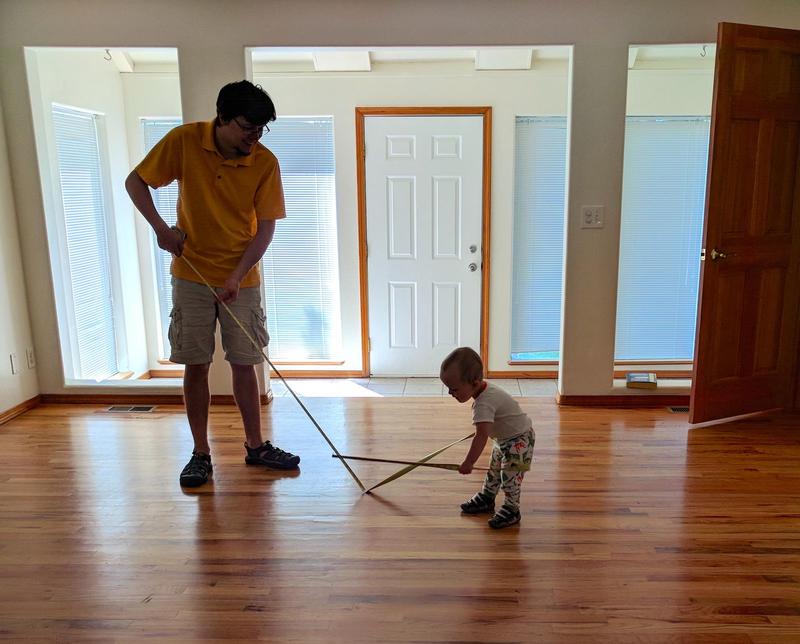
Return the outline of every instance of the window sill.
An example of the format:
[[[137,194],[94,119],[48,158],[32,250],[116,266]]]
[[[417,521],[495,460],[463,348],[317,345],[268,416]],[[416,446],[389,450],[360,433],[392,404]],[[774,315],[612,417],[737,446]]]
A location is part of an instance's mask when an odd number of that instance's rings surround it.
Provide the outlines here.
[[[691,379],[663,379],[659,378],[657,387],[650,389],[628,388],[624,379],[614,379],[611,395],[657,395],[680,394],[690,394],[691,388]]]
[[[88,380],[67,380],[64,384],[64,389],[87,390],[93,389],[96,390],[104,389],[117,390],[123,390],[128,389],[135,390],[140,389],[144,390],[151,389],[182,389],[182,378],[159,378],[142,380],[138,379],[128,380],[104,380],[100,381]]]
[[[182,379],[184,374],[184,370],[181,365],[181,368],[169,369],[153,369],[140,375],[137,379],[140,380],[152,380],[175,379]]]
[[[272,364],[279,366],[299,367],[298,368],[317,366],[328,367],[335,367],[345,364],[345,360],[335,361],[310,361],[296,362],[275,360],[271,360]]]

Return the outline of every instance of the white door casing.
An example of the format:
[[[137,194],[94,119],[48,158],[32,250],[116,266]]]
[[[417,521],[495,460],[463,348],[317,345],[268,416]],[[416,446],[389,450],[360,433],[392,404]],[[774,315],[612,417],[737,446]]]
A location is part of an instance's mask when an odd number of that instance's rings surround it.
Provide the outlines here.
[[[456,346],[470,346],[480,352],[482,255],[483,153],[483,117],[475,116],[366,116],[365,121],[365,173],[370,370],[373,376],[438,376],[441,360]]]

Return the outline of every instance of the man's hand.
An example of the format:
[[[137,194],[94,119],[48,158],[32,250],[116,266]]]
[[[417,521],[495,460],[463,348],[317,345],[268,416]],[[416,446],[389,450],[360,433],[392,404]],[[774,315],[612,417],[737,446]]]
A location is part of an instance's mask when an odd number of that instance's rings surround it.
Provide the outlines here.
[[[185,235],[180,231],[170,228],[164,228],[157,233],[157,242],[159,247],[175,256],[182,256]]]
[[[239,280],[234,277],[229,277],[224,283],[222,292],[217,295],[220,301],[226,304],[231,304],[235,302],[238,297],[240,285]]]
[[[473,469],[473,464],[469,463],[468,461],[464,461],[459,467],[458,471],[463,475],[467,475],[471,473]]]

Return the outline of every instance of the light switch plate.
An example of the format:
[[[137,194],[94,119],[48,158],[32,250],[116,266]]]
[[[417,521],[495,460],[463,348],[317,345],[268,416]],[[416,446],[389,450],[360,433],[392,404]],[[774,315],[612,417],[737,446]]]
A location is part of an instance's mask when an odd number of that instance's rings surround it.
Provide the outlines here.
[[[604,228],[604,206],[594,205],[596,206],[581,206],[581,228]]]

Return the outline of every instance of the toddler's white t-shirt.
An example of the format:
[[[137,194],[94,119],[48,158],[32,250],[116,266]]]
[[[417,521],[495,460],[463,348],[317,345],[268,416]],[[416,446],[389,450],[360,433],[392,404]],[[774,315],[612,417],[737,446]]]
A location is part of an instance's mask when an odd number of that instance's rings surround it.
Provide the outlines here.
[[[490,422],[494,424],[489,434],[491,438],[502,441],[527,432],[532,426],[531,419],[521,409],[516,400],[504,390],[492,383],[487,382],[486,388],[475,399],[472,406],[473,418],[473,423]]]

